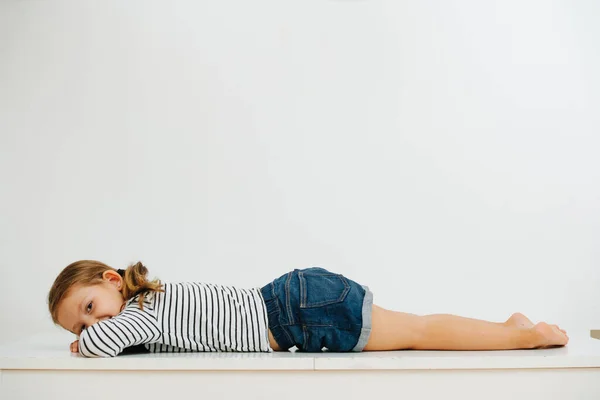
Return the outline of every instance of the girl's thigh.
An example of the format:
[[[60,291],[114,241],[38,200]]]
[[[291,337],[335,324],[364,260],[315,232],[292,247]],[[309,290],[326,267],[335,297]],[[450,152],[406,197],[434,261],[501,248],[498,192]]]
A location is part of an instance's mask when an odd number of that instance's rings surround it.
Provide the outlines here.
[[[423,325],[422,318],[415,314],[406,313],[388,310],[374,304],[372,308],[371,331],[368,341],[363,351],[380,351],[409,349],[413,348],[418,339]]]

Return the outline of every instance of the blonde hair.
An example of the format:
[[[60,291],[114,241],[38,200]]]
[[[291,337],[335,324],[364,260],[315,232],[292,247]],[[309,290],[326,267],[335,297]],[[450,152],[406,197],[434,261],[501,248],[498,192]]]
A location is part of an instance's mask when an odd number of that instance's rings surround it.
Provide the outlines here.
[[[91,286],[103,283],[103,273],[108,270],[122,273],[122,270],[117,270],[101,262],[93,260],[81,260],[72,263],[63,269],[55,280],[48,294],[48,307],[54,323],[58,324],[57,316],[60,303],[67,295],[71,288],[75,285],[82,285]],[[139,306],[143,309],[143,302],[147,293],[152,292],[163,292],[162,285],[159,280],[148,281],[147,278],[148,269],[140,262],[128,266],[123,275],[123,285],[122,292],[123,296],[126,301],[139,294]]]

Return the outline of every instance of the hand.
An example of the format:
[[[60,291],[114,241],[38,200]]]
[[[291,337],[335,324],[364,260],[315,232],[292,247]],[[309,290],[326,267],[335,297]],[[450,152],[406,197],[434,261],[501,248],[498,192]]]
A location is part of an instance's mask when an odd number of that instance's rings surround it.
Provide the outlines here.
[[[78,353],[78,340],[77,340],[70,344],[70,348],[71,352],[76,353]]]

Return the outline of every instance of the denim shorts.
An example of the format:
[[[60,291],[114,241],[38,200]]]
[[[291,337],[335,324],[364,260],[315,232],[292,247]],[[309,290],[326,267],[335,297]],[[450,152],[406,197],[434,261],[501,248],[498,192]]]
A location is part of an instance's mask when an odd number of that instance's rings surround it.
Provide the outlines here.
[[[283,351],[296,346],[299,352],[319,352],[325,349],[337,352],[362,351],[368,340],[371,330],[371,316],[373,296],[368,287],[359,284],[343,276],[318,267],[296,269],[278,278],[260,289],[266,305],[269,327],[277,344]]]

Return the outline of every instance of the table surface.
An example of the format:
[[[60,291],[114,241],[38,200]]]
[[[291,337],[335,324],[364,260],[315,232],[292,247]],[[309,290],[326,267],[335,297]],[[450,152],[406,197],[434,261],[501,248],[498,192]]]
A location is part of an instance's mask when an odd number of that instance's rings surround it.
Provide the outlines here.
[[[66,333],[47,333],[34,335],[0,346],[0,370],[372,370],[499,369],[560,368],[600,368],[600,340],[592,338],[588,332],[569,333],[570,341],[566,347],[547,349],[496,351],[418,351],[414,350],[352,353],[312,353],[290,352],[256,353],[165,353],[122,355],[112,358],[89,359],[69,352],[69,343],[74,340],[73,335]]]

